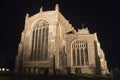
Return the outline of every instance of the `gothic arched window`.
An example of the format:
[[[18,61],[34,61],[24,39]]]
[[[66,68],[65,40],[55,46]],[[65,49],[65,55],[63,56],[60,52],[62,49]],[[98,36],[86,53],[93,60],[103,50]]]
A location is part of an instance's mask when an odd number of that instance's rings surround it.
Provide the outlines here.
[[[44,61],[48,59],[48,34],[49,30],[48,26],[49,26],[48,22],[44,20],[40,20],[38,21],[37,21],[33,27],[32,40],[31,55],[31,60],[35,60]]]
[[[72,45],[72,56],[73,66],[79,66],[88,65],[89,61],[88,60],[88,50],[87,41],[83,41],[77,40],[73,42]]]

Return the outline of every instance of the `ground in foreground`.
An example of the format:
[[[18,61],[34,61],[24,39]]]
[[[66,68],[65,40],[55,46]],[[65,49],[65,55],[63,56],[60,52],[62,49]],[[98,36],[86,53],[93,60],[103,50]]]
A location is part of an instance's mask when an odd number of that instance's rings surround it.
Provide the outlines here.
[[[12,73],[9,73],[5,74],[0,74],[0,80],[111,80],[110,77],[111,76],[106,76],[94,75],[82,74],[78,74],[72,75],[74,74],[68,75],[56,75],[52,76],[44,75],[17,75]]]

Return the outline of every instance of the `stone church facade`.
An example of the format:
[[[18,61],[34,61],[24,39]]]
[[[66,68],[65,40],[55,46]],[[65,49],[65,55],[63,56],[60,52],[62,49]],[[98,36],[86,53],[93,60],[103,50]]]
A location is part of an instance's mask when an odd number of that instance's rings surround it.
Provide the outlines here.
[[[29,18],[29,14],[26,14],[25,22],[25,26],[23,31],[21,35],[21,40],[18,47],[18,53],[16,57],[16,59],[15,72],[19,73],[34,74],[46,74],[44,73],[51,74],[60,74],[77,73],[96,74],[104,74],[108,73],[107,65],[106,62],[103,50],[101,49],[100,44],[98,40],[97,35],[96,33],[92,34],[90,34],[88,29],[86,28],[78,29],[78,31],[76,31],[70,23],[64,17],[60,12],[59,10],[59,6],[57,4],[55,7],[55,10],[49,11],[43,11],[42,7],[41,9],[40,7],[40,12],[30,17]]]

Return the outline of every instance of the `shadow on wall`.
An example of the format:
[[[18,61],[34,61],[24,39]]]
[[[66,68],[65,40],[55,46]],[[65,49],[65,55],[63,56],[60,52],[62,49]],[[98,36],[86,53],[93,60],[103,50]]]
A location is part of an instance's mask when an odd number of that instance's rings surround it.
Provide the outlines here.
[[[95,50],[95,55],[96,67],[96,74],[100,74],[101,75],[102,74],[101,71],[100,58],[98,55],[97,42],[95,40],[94,44]]]

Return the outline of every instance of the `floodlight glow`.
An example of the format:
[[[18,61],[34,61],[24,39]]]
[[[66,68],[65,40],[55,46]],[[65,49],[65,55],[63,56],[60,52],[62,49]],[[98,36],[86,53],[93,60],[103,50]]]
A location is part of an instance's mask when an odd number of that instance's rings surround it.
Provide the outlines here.
[[[2,71],[5,71],[5,68],[2,68]]]
[[[9,71],[9,69],[6,69],[6,71]]]

